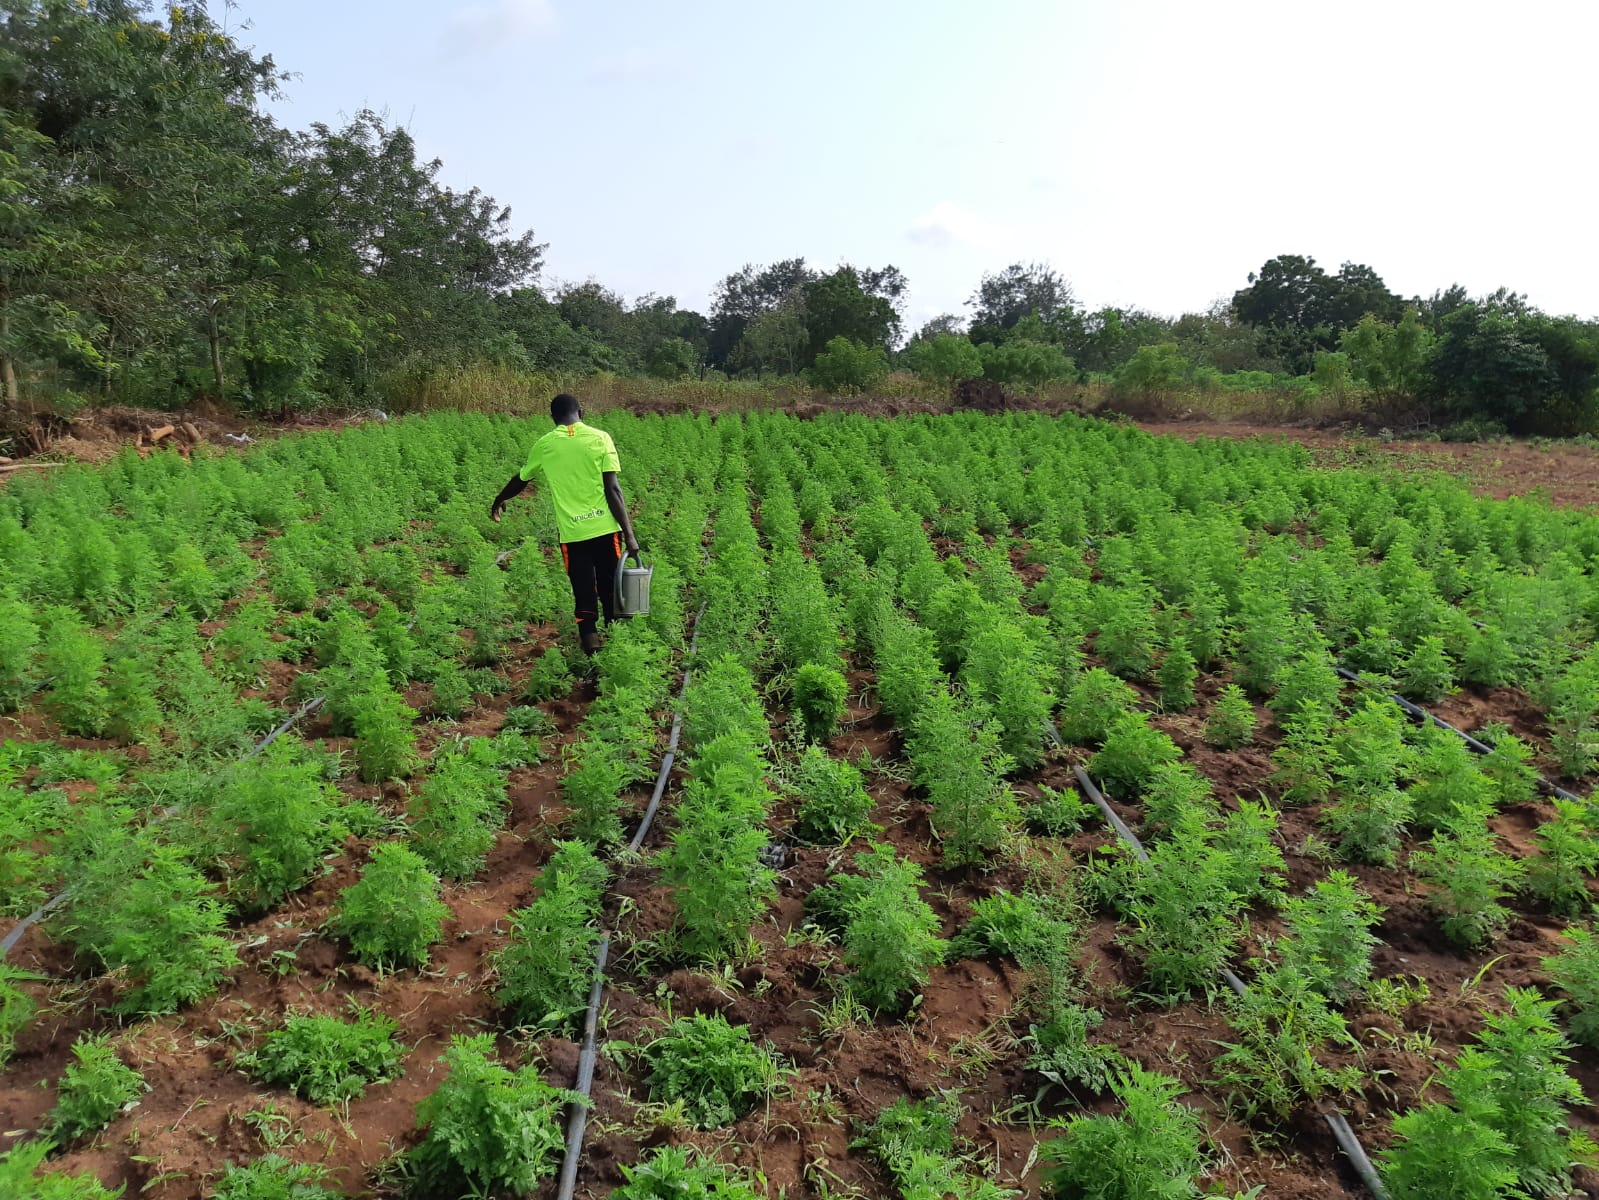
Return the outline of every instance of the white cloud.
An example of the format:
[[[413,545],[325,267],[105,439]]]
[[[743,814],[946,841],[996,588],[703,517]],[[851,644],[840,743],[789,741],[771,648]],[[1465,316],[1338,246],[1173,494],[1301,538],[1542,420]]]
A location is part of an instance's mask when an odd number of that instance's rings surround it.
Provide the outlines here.
[[[916,244],[937,249],[960,245],[989,250],[1002,249],[1016,240],[1016,231],[951,201],[941,201],[913,222],[907,233],[909,240]]]
[[[441,48],[445,57],[454,58],[486,53],[524,42],[532,37],[552,33],[558,21],[550,0],[488,0],[460,7],[451,17],[443,34]]]
[[[675,73],[684,61],[684,56],[676,50],[668,47],[634,47],[595,60],[590,66],[588,76],[591,80],[603,82],[634,82],[660,79]]]

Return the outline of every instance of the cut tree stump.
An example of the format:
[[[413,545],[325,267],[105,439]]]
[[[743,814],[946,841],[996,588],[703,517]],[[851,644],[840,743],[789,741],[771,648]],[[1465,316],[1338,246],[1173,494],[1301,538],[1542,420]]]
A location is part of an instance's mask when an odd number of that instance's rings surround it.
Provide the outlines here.
[[[203,440],[202,436],[198,428],[190,422],[184,422],[181,427],[183,431],[192,443],[198,443]]]
[[[176,431],[175,426],[171,424],[166,424],[154,429],[150,430],[149,437],[152,444],[158,443],[163,439]]]

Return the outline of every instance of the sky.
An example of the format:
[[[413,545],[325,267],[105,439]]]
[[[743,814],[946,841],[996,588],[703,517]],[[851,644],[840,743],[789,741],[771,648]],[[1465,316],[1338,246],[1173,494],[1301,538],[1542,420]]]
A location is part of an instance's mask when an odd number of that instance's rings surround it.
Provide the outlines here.
[[[1349,0],[1333,6],[1294,0],[806,0],[644,2],[640,0],[238,0],[224,19],[233,34],[295,75],[271,110],[295,129],[373,108],[411,131],[423,156],[441,158],[446,185],[483,188],[547,245],[541,285],[595,278],[631,299],[651,292],[706,311],[719,279],[743,265],[803,255],[813,266],[896,264],[910,279],[907,330],[942,311],[963,314],[981,276],[1016,261],[1046,261],[1068,279],[1083,304],[1136,306],[1169,316],[1204,309],[1246,284],[1248,273],[1276,254],[1309,254],[1330,271],[1347,260],[1372,265],[1396,293],[1422,296],[1457,282],[1476,295],[1507,285],[1547,311],[1599,317],[1598,161],[1591,132],[1599,98],[1599,3]]]

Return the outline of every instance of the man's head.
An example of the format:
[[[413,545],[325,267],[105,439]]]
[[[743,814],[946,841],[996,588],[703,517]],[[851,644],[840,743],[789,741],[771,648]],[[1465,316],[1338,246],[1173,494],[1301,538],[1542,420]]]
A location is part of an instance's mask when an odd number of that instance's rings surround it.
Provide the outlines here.
[[[557,395],[551,400],[550,410],[552,419],[556,424],[565,425],[573,424],[581,419],[581,410],[578,400],[570,394],[563,393]]]

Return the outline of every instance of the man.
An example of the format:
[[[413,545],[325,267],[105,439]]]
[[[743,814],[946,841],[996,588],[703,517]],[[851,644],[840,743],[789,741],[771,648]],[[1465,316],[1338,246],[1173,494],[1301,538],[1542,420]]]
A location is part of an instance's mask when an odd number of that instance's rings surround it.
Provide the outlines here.
[[[550,411],[557,428],[539,439],[531,449],[526,463],[498,494],[490,510],[493,521],[499,522],[507,502],[522,492],[535,475],[542,471],[553,501],[563,559],[572,588],[581,649],[590,656],[600,648],[597,620],[602,610],[608,626],[615,618],[615,576],[624,540],[629,555],[639,551],[618,477],[619,461],[611,435],[583,423],[579,401],[568,393],[554,396]]]

